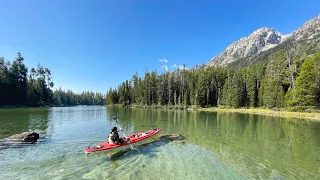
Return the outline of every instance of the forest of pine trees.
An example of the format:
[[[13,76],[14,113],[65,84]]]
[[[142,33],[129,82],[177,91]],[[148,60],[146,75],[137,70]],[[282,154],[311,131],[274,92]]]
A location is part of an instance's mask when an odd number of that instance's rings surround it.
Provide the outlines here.
[[[175,106],[180,107],[188,107],[192,105],[203,107],[222,106],[238,108],[243,107],[255,107],[278,108],[290,107],[309,108],[320,108],[320,51],[312,56],[304,57],[291,57],[283,51],[278,51],[272,55],[268,61],[260,61],[252,65],[245,67],[234,67],[230,66],[225,68],[219,67],[207,67],[203,66],[196,70],[189,70],[185,68],[177,69],[172,72],[166,72],[159,74],[155,71],[145,73],[143,77],[139,77],[138,74],[134,74],[131,80],[127,80],[114,89],[108,89],[106,97],[106,104],[117,104],[128,105],[132,104],[147,105]]]
[[[46,106],[96,105],[111,104],[117,104],[128,105],[132,104],[152,106],[152,105],[163,106],[174,106],[182,108],[189,107],[193,105],[201,107],[210,107],[221,106],[238,108],[243,107],[260,107],[273,108],[296,107],[300,109],[320,108],[320,51],[314,55],[305,57],[291,57],[283,51],[276,51],[268,61],[260,61],[252,65],[245,67],[238,66],[220,67],[207,67],[203,66],[197,69],[191,70],[185,68],[177,69],[172,72],[165,72],[160,74],[156,71],[146,72],[143,77],[139,77],[138,74],[134,74],[131,79],[121,83],[117,88],[108,90],[106,96],[100,93],[89,92],[75,93],[71,91],[58,90],[52,91],[53,85],[51,71],[47,68],[43,67],[39,65],[35,68],[28,69],[24,63],[24,59],[19,52],[16,58],[13,62],[7,61],[2,57],[0,60],[0,106],[13,106],[17,105],[30,106]]]
[[[88,92],[84,92],[80,94],[76,94],[71,91],[64,92],[60,89],[53,92],[52,89],[54,85],[52,81],[52,76],[50,70],[39,65],[35,68],[31,68],[30,72],[24,63],[24,59],[19,51],[16,58],[13,62],[7,61],[2,57],[0,60],[0,106],[47,106],[45,105],[54,106],[86,105],[100,105],[104,104],[105,100],[103,95],[99,93]]]
[[[61,90],[61,88],[58,90],[54,91],[53,95],[53,99],[55,103],[55,105],[67,106],[82,105],[104,105],[105,103],[105,99],[103,94],[99,93],[90,92],[74,93],[70,90],[66,91]]]

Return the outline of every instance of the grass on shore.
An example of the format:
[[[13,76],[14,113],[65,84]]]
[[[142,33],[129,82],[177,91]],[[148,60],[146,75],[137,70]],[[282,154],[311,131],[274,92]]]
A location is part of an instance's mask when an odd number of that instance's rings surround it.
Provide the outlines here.
[[[117,105],[108,105],[111,106],[121,107],[138,108],[159,109],[167,109],[188,110],[197,111],[218,112],[227,112],[231,113],[233,112],[237,113],[252,114],[283,117],[291,118],[295,118],[315,120],[316,120],[320,121],[320,110],[312,109],[306,109],[300,108],[299,112],[296,112],[299,110],[293,109],[277,109],[255,108],[242,108],[220,107],[210,107],[200,108],[194,105],[187,108],[186,107],[182,105],[178,106],[171,106],[151,105],[153,106],[142,105],[132,104],[128,106],[124,106],[120,104],[115,104]]]
[[[255,114],[262,115],[275,116],[293,118],[311,119],[314,120],[320,120],[320,113],[316,112],[294,112],[281,109],[282,110],[276,110],[260,108],[241,108],[237,109],[231,108],[221,108],[213,107],[211,108],[200,108],[199,111],[203,111],[220,112],[232,112],[250,114]]]

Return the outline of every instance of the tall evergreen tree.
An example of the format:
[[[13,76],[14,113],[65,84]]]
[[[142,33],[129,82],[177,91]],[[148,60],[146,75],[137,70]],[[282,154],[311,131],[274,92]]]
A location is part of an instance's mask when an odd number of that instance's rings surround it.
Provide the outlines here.
[[[316,54],[311,58],[307,58],[302,65],[301,71],[299,77],[297,78],[296,85],[296,91],[294,92],[295,96],[294,95],[295,98],[292,105],[307,106],[319,106],[319,78],[320,80],[319,72],[320,56],[320,52]]]
[[[15,104],[25,104],[27,100],[26,98],[27,96],[27,74],[28,70],[24,63],[23,64],[24,59],[19,51],[17,54],[17,58],[13,62],[9,70],[11,85],[13,97],[15,97],[11,102]]]

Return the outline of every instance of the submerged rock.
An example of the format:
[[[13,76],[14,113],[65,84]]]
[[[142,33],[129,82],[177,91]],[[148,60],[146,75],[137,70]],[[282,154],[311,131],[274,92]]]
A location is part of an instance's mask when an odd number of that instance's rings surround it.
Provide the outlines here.
[[[6,138],[5,140],[7,141],[22,142],[36,142],[39,138],[39,134],[35,132],[24,132],[20,134],[16,134]]]
[[[160,136],[160,138],[158,139],[166,141],[180,140],[184,140],[185,138],[186,137],[180,134],[167,134]]]

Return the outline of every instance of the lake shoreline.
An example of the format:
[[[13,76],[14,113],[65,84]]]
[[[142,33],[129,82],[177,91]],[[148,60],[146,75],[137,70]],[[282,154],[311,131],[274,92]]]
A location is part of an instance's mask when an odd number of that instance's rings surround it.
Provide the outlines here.
[[[0,106],[0,109],[8,109],[23,108],[37,108],[52,107],[56,107],[54,106],[32,106],[18,105],[13,105],[11,106]]]
[[[192,106],[187,108],[182,106],[157,106],[159,105],[150,106],[132,105],[124,106],[120,104],[116,104],[114,105],[106,105],[109,107],[115,106],[118,107],[136,108],[151,109],[167,109],[176,110],[197,111],[211,112],[228,113],[234,113],[251,114],[262,115],[278,117],[290,118],[303,119],[313,120],[320,121],[320,112],[309,112],[303,111],[304,112],[289,111],[284,109],[280,109],[272,110],[274,109],[256,108],[232,108],[210,107],[206,107],[204,108]]]
[[[234,109],[230,108],[224,109],[225,108],[220,108],[214,107],[216,108],[202,108],[198,109],[199,111],[216,112],[227,112],[234,113],[251,114],[262,115],[279,117],[292,118],[304,119],[315,120],[320,121],[320,113],[312,112],[297,112],[282,110],[276,110],[257,108],[248,108]]]
[[[68,106],[62,105],[50,105],[36,106],[32,106],[18,105],[15,105],[11,106],[0,106],[0,109],[9,109],[24,108],[43,108],[58,107],[69,107],[84,106],[106,106],[104,105],[72,105]]]

